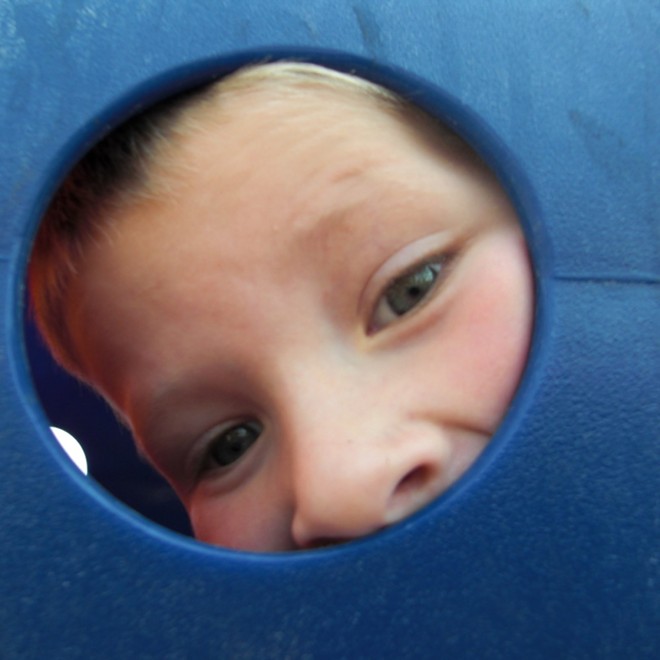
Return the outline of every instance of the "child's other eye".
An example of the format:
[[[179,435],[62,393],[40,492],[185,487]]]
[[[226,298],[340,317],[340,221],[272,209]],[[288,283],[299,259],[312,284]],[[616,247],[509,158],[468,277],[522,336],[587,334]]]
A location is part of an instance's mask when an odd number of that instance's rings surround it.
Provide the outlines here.
[[[209,467],[226,467],[240,460],[258,439],[262,431],[261,425],[254,423],[241,423],[216,433],[209,446],[208,453],[208,457]]]
[[[370,330],[374,332],[388,325],[397,319],[407,314],[422,303],[435,287],[439,279],[444,275],[443,271],[448,267],[450,259],[449,255],[441,255],[430,259],[416,266],[390,282],[378,301],[372,318]]]

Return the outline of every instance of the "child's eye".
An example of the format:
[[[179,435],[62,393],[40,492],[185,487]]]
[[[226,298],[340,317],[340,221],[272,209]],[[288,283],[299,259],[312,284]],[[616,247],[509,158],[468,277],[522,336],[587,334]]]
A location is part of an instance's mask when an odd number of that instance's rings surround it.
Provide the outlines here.
[[[261,434],[262,430],[261,426],[257,423],[241,423],[219,432],[215,436],[209,445],[208,454],[208,460],[211,467],[226,467],[240,460],[258,439]]]
[[[435,287],[438,281],[444,274],[444,270],[449,267],[450,255],[439,255],[417,265],[392,281],[387,287],[379,299],[374,312],[371,324],[371,332],[376,331],[388,325],[397,319],[405,315],[424,302],[428,295]]]

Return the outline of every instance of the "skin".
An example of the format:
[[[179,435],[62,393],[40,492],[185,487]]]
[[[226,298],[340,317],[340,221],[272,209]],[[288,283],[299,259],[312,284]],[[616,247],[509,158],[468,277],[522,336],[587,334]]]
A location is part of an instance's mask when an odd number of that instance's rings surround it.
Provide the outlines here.
[[[521,376],[528,349],[533,305],[529,260],[515,213],[493,177],[467,159],[443,150],[425,130],[415,131],[364,101],[325,92],[269,103],[266,91],[241,104],[240,98],[228,103],[229,122],[204,117],[205,131],[189,134],[172,147],[178,169],[153,173],[168,183],[166,195],[133,203],[111,218],[106,234],[89,247],[70,300],[69,317],[85,375],[129,423],[141,450],[172,484],[189,512],[197,538],[212,544],[253,551],[278,551],[311,548],[367,536],[416,512],[452,485],[476,459],[499,425]],[[430,261],[438,271],[434,286],[402,315],[393,312],[387,298],[396,279]],[[230,427],[248,422],[261,435],[233,464],[220,466],[215,459]]]

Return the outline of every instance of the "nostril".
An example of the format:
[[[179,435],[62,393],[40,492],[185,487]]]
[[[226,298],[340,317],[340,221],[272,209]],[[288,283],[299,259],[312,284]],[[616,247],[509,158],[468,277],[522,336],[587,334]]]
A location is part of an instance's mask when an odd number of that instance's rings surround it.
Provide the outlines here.
[[[422,488],[432,477],[432,471],[430,467],[426,466],[417,466],[402,478],[397,485],[395,492],[398,495],[407,495]]]
[[[391,495],[388,506],[387,517],[388,524],[393,524],[414,513],[426,505],[437,494],[438,472],[433,465],[429,463],[418,465],[401,478]]]

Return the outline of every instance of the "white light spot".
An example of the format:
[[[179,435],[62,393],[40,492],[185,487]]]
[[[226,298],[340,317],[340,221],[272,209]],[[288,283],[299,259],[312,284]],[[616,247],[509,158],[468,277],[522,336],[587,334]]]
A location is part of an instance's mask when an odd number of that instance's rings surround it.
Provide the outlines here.
[[[69,433],[57,427],[50,427],[52,431],[59,443],[70,458],[81,471],[86,475],[88,474],[88,469],[87,460],[83,449],[79,442]]]

